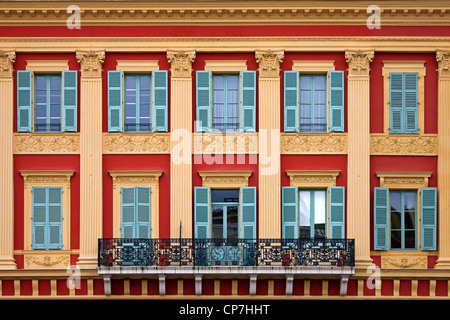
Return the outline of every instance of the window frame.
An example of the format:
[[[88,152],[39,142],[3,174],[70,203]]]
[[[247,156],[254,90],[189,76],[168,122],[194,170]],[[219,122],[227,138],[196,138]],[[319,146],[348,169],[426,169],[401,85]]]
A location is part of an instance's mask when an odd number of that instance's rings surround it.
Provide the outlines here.
[[[389,204],[391,199],[391,191],[396,192],[401,194],[402,204],[404,203],[404,196],[406,192],[414,192],[415,211],[414,216],[414,248],[405,248],[405,232],[406,230],[404,225],[405,217],[404,206],[402,206],[402,211],[400,212],[401,220],[401,229],[392,229],[392,208],[390,205],[389,216],[389,250],[394,251],[418,251],[418,243],[419,243],[418,239],[419,229],[418,222],[419,218],[418,205],[418,195],[419,191],[415,189],[389,189]],[[392,248],[392,235],[393,231],[400,231],[401,235],[401,244],[400,248]]]

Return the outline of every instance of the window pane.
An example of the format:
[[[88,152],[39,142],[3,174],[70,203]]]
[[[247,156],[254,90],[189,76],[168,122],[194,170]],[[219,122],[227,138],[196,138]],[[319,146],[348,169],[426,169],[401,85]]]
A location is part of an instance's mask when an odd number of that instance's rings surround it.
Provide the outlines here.
[[[401,231],[392,231],[391,234],[391,248],[396,249],[402,248],[401,247]]]
[[[211,237],[214,238],[223,238],[223,207],[221,206],[213,206],[212,209],[212,232]]]
[[[314,191],[314,221],[315,219],[314,226],[314,237],[317,237],[322,238],[326,237],[325,223],[326,221],[326,192],[321,190],[319,191]]]
[[[415,231],[413,230],[408,230],[406,231],[405,232],[405,249],[411,249],[415,248]]]
[[[310,238],[311,236],[310,232],[311,226],[310,215],[311,205],[310,201],[311,197],[311,195],[310,191],[300,191],[299,196],[299,211],[300,209],[299,218],[299,234],[300,238]]]
[[[211,190],[211,202],[239,202],[239,190],[237,189],[215,189]]]
[[[230,239],[237,239],[238,237],[238,206],[227,206],[227,238]]]

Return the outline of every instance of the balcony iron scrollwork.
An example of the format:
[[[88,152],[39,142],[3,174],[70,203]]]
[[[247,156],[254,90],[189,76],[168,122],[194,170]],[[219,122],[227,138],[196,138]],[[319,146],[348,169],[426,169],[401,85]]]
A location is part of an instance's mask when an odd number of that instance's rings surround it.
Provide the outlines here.
[[[295,267],[321,266],[344,267],[354,267],[354,239],[232,239],[190,239],[185,238],[179,239],[140,239],[109,238],[98,240],[98,267],[128,266],[139,267],[157,266],[161,267],[168,266],[272,266]]]

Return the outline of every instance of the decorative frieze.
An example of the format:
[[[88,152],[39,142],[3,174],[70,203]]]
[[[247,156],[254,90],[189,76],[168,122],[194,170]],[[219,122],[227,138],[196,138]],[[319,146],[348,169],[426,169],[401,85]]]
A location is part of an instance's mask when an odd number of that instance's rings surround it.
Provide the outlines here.
[[[170,133],[105,133],[103,135],[103,153],[106,154],[138,153],[155,154],[166,154],[170,153]]]
[[[259,64],[259,76],[265,78],[280,77],[280,64],[284,58],[284,51],[277,51],[267,50],[265,51],[256,51],[255,55],[257,63]]]
[[[181,51],[168,51],[167,56],[168,60],[171,65],[171,77],[192,77],[192,64],[195,59],[196,55],[195,51],[185,51],[179,50]]]
[[[9,50],[0,50],[0,78],[11,78],[13,74],[13,65],[15,61],[16,56],[15,51]]]
[[[88,51],[76,51],[76,57],[78,62],[81,66],[81,76],[86,78],[97,77],[101,77],[102,73],[102,65],[104,61],[105,57],[105,51],[101,50],[90,50]]]
[[[65,269],[69,268],[70,264],[70,251],[63,251],[59,250],[55,251],[48,250],[38,251],[35,250],[31,251],[24,251],[24,269]]]
[[[327,133],[323,134],[317,133],[312,134],[292,133],[281,133],[281,154],[347,154],[347,133]]]
[[[80,137],[78,133],[26,133],[14,133],[14,154],[79,154],[80,150]]]
[[[236,134],[232,133],[231,134],[213,133],[195,133],[193,136],[193,154],[202,154],[206,153],[211,154],[256,154],[258,151],[258,133],[240,133]]]
[[[427,256],[419,256],[413,255],[415,256],[401,255],[386,255],[381,257],[381,268],[384,269],[427,269],[427,260],[428,262]]]
[[[435,156],[438,154],[438,136],[435,134],[409,135],[399,135],[377,134],[371,134],[370,141],[370,149],[371,155],[412,155]]]
[[[349,76],[357,75],[364,75],[368,76],[370,71],[370,64],[374,57],[374,51],[366,51],[358,50],[356,51],[347,51],[345,54],[345,58],[349,66],[348,71]]]

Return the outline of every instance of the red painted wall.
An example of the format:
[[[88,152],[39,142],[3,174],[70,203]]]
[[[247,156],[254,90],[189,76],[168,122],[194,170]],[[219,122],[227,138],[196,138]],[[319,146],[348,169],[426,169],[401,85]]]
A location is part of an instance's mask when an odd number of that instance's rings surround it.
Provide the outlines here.
[[[21,170],[74,170],[75,172],[71,178],[70,193],[71,201],[70,224],[71,228],[70,237],[70,249],[74,250],[79,249],[79,220],[80,208],[79,204],[80,200],[80,182],[79,173],[80,175],[79,159],[79,155],[15,155],[14,158],[14,244],[14,250],[24,250],[24,185],[23,178],[20,173]],[[23,256],[15,256],[19,269],[23,267]],[[73,264],[75,257],[72,257]]]
[[[108,238],[113,237],[113,187],[112,178],[108,172],[111,171],[139,171],[143,170],[147,171],[162,170],[163,172],[159,181],[159,228],[160,238],[170,237],[170,155],[103,155],[103,237]]]
[[[370,133],[383,133],[384,114],[383,107],[384,91],[382,70],[383,66],[383,61],[425,61],[426,73],[424,87],[424,100],[425,110],[424,117],[425,133],[437,133],[437,95],[438,91],[437,78],[437,63],[435,54],[431,53],[390,53],[376,52],[373,61],[370,66]]]

